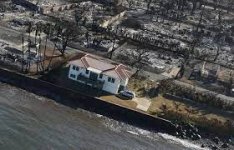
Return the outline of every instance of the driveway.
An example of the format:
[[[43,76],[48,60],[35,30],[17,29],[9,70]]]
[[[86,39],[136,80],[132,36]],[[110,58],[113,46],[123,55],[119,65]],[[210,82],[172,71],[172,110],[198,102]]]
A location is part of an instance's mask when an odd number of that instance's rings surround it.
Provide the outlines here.
[[[143,111],[147,112],[147,111],[149,108],[151,104],[151,101],[149,99],[145,98],[137,98],[137,97],[132,100],[137,103],[137,104],[136,108]]]

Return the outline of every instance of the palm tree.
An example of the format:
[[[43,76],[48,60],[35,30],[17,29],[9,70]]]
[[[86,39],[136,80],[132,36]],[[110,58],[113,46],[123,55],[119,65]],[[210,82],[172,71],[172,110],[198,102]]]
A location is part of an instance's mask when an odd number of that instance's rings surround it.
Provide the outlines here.
[[[29,22],[27,30],[28,34],[28,53],[27,64],[26,71],[30,71],[31,65],[31,44],[32,46],[31,39],[32,26],[32,22]]]
[[[64,55],[67,47],[69,43],[70,42],[74,40],[79,36],[82,34],[83,34],[81,30],[83,30],[79,27],[81,26],[77,26],[72,23],[69,22],[59,21],[55,24],[56,25],[52,27],[54,32],[53,34],[54,38],[54,42],[56,42],[56,49],[60,52],[62,56]]]
[[[53,53],[52,51],[52,56],[50,58],[49,65],[48,63],[47,70],[49,70],[50,69],[51,63],[54,57],[54,54],[56,49],[56,45],[54,43]]]
[[[47,44],[48,40],[48,36],[47,34],[44,48],[43,57],[43,61],[42,68],[44,74],[45,71],[45,66],[46,56]]]
[[[147,4],[147,12],[149,12],[151,3],[152,3],[152,0],[146,0]]]
[[[113,35],[113,37],[112,42],[113,42],[111,51],[110,52],[110,57],[108,58],[112,59],[114,51],[116,50],[115,46],[116,44],[117,38],[118,37]]]
[[[201,27],[202,22],[204,14],[204,11],[205,7],[202,7],[201,10],[199,21],[199,23],[197,25],[196,29],[196,33],[198,33],[199,27]]]

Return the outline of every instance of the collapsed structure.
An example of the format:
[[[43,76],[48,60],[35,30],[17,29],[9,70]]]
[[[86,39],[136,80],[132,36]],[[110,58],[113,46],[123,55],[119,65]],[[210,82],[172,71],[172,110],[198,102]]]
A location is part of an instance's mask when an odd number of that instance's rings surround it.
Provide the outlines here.
[[[63,4],[47,3],[43,4],[45,3],[40,3],[39,1],[27,0],[12,0],[12,2],[18,5],[20,5],[32,11],[33,11],[43,14],[48,14],[54,12],[62,11],[72,9],[77,7],[78,5],[77,3]]]

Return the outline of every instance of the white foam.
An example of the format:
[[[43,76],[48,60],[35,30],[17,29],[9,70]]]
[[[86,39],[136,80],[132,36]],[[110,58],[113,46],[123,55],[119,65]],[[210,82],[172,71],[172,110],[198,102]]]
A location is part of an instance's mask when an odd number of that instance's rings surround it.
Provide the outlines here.
[[[135,135],[140,135],[136,132],[132,131],[126,131],[129,133]]]
[[[185,147],[194,149],[199,150],[208,150],[208,148],[202,148],[198,145],[192,143],[186,140],[182,139],[180,139],[171,135],[166,134],[162,133],[158,133],[161,137],[169,142],[183,145]]]
[[[160,133],[150,132],[150,131],[135,127],[132,126],[124,123],[123,122],[119,122],[105,117],[103,117],[105,121],[103,122],[106,127],[113,131],[118,132],[126,132],[133,135],[137,136],[141,136],[146,137],[152,140],[156,141],[160,140],[158,141],[164,140],[168,142],[169,143],[180,145],[189,149],[200,150],[208,150],[208,148],[201,148],[200,145],[197,145],[187,140],[177,138],[177,137],[170,135],[162,133]]]
[[[115,123],[110,120],[108,118],[104,123],[105,126],[111,130],[117,132],[121,132],[121,127],[116,124],[113,124]]]
[[[144,130],[139,128],[137,129],[140,134],[143,135],[150,135],[150,131]]]
[[[97,117],[100,118],[104,116],[100,114],[96,114]]]

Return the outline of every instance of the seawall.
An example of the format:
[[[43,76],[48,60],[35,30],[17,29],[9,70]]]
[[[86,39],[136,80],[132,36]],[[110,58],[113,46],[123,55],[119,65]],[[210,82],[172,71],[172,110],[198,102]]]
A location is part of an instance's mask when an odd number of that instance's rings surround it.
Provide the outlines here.
[[[81,94],[81,93],[52,84],[43,80],[37,79],[8,70],[2,69],[0,67],[0,81],[20,88],[36,94],[42,96],[55,100],[57,102],[75,109],[80,108],[93,112],[100,114],[119,121],[122,121],[129,124],[149,130],[154,131],[167,132],[165,133],[174,134],[176,130],[174,124],[167,120],[149,115],[145,113],[119,106],[115,104],[109,103],[100,99]]]

